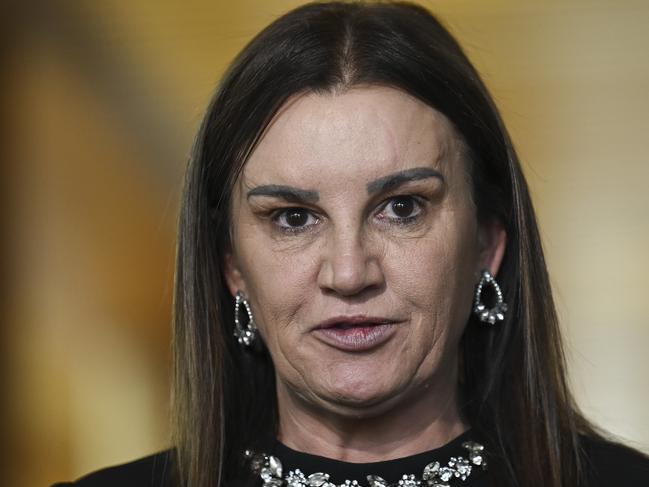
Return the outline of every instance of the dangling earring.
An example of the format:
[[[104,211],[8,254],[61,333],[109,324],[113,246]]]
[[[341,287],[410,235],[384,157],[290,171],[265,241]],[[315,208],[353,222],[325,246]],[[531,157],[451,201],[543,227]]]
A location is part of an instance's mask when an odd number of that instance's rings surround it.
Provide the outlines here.
[[[235,324],[234,335],[240,344],[247,346],[251,346],[256,337],[256,327],[251,309],[248,300],[246,299],[241,291],[237,291],[235,298],[234,320]],[[246,311],[247,319],[245,325],[241,318],[241,310],[242,304]]]
[[[503,321],[507,310],[507,305],[503,300],[502,292],[493,275],[487,270],[483,270],[481,278],[475,290],[474,305],[473,312],[479,317],[480,321],[493,325],[498,321]],[[485,304],[481,301],[482,297],[482,292],[484,284],[492,284],[496,298],[496,304],[491,308],[487,308]]]

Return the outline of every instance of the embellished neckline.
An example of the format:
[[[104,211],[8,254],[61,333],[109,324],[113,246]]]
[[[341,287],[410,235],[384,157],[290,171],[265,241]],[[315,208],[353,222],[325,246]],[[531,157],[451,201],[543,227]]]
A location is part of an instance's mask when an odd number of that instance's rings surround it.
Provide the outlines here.
[[[264,487],[388,487],[392,486],[407,487],[438,487],[460,485],[479,476],[487,468],[482,445],[471,441],[471,432],[467,431],[444,445],[435,449],[405,457],[383,461],[364,463],[355,463],[338,460],[293,450],[277,440],[269,454],[248,452],[249,465],[256,474],[260,476]]]

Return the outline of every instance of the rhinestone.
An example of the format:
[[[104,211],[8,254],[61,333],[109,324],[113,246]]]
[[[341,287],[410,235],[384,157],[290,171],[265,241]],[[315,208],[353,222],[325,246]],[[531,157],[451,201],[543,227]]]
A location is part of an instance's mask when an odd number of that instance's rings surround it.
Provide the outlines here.
[[[399,485],[403,487],[416,487],[418,486],[418,482],[415,477],[415,476],[411,474],[409,475],[404,474],[401,480],[399,480],[398,485]]]
[[[467,460],[461,457],[458,460],[456,468],[457,469],[456,476],[457,477],[459,476],[463,481],[470,475],[471,471],[471,466]]]
[[[463,448],[474,451],[479,452],[477,451],[482,451],[484,450],[484,446],[476,442],[471,441],[467,441],[462,444]]]
[[[423,476],[421,477],[425,480],[431,480],[435,478],[439,475],[440,464],[436,460],[436,462],[429,463],[424,469]]]
[[[261,478],[265,481],[268,481],[272,479],[273,477],[273,475],[270,469],[266,467],[264,467],[263,469],[262,467],[260,474]]]
[[[289,471],[286,481],[288,487],[307,487],[307,481],[305,476],[299,468],[294,471]]]
[[[454,476],[455,472],[452,468],[447,467],[443,467],[441,468],[440,469],[440,476],[439,474],[440,479],[444,482],[448,482]]]
[[[314,473],[308,476],[307,480],[310,487],[321,487],[325,482],[329,480],[329,475],[327,474],[322,473],[318,472],[319,473]]]
[[[283,485],[283,481],[280,479],[271,479],[267,481],[264,481],[263,486],[264,487],[280,487]]]
[[[280,461],[277,457],[271,456],[269,456],[268,463],[271,472],[273,476],[282,478],[282,465]]]
[[[368,475],[367,477],[370,487],[387,487],[387,483],[384,479],[379,476],[373,475]]]
[[[469,458],[471,462],[475,465],[481,465],[483,462],[483,458],[481,454],[475,451],[471,451],[469,454]]]
[[[302,480],[298,478],[288,479],[288,477],[286,481],[287,487],[307,487],[305,486],[308,485],[301,481]]]

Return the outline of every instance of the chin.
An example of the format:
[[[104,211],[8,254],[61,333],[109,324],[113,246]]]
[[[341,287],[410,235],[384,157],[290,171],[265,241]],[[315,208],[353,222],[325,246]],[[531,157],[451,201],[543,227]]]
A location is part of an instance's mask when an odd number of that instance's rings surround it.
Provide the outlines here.
[[[368,419],[380,416],[393,409],[398,402],[398,398],[393,395],[388,395],[384,396],[374,396],[370,398],[350,397],[339,397],[327,398],[320,407],[325,410],[330,414],[345,418],[354,419]]]
[[[344,384],[338,383],[334,388],[326,388],[316,394],[320,405],[331,412],[345,416],[358,417],[369,417],[381,414],[392,408],[395,404],[399,402],[403,391],[396,387],[385,387],[381,388],[373,387],[372,381],[364,382],[359,380]]]

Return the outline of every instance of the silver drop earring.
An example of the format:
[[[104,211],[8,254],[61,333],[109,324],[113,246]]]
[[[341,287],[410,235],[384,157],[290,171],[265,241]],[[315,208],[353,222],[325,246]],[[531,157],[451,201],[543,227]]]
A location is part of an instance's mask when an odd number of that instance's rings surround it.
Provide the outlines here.
[[[237,291],[235,298],[234,321],[235,322],[234,335],[237,339],[239,343],[245,346],[251,346],[256,337],[257,331],[252,312],[248,300],[246,299],[241,291]],[[245,309],[247,316],[246,321],[242,320],[241,311],[242,305]]]
[[[487,270],[483,270],[481,278],[477,286],[475,291],[473,312],[477,315],[480,321],[493,325],[497,322],[503,321],[507,310],[507,305],[503,300],[502,292],[493,275]],[[485,284],[490,284],[493,288],[495,294],[496,302],[492,308],[488,308],[482,301],[482,292]]]

